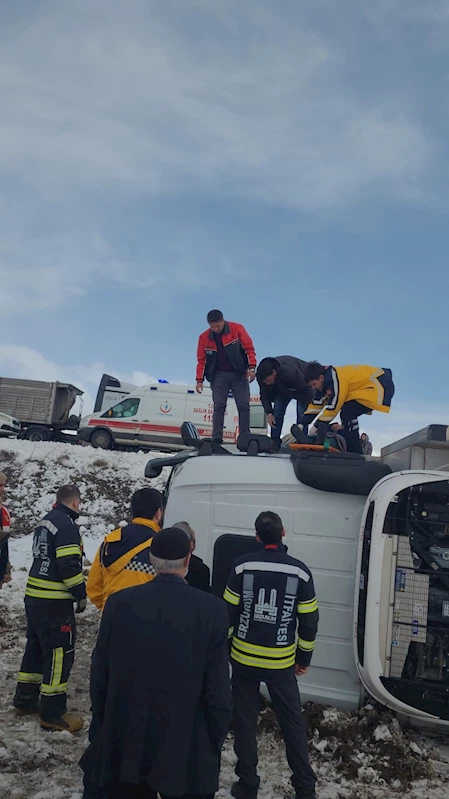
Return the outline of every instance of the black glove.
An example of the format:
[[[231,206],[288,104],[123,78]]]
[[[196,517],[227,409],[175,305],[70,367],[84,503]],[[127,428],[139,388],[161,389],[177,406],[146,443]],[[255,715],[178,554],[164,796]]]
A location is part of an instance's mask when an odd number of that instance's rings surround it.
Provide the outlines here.
[[[77,602],[75,610],[75,613],[80,613],[84,612],[87,606],[87,599],[82,599]]]

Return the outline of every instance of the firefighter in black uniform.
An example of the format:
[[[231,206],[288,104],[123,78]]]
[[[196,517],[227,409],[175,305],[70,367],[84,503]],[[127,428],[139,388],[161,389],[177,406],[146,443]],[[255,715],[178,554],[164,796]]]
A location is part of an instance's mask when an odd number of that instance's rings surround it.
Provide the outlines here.
[[[74,659],[75,633],[74,601],[77,613],[86,609],[86,591],[82,568],[82,551],[80,534],[76,523],[81,494],[76,486],[70,485],[59,488],[55,506],[35,528],[33,542],[33,561],[27,582],[25,594],[25,606],[27,618],[27,643],[18,678],[14,704],[19,713],[39,713],[42,727],[53,730],[67,730],[71,732],[81,729],[83,722],[77,714],[67,712],[67,682]]]
[[[255,524],[257,541],[263,544],[263,549],[241,557],[234,562],[224,594],[229,609],[234,710],[234,746],[237,757],[236,771],[239,781],[233,784],[231,792],[236,799],[254,799],[257,795],[260,780],[257,773],[257,750],[256,733],[259,710],[259,687],[261,681],[266,683],[284,738],[288,763],[293,773],[292,780],[297,799],[315,799],[315,775],[309,763],[307,739],[296,678],[307,672],[311,659],[318,626],[318,606],[311,572],[302,562],[289,556],[282,540],[284,533],[282,521],[276,513],[266,511],[259,515]]]

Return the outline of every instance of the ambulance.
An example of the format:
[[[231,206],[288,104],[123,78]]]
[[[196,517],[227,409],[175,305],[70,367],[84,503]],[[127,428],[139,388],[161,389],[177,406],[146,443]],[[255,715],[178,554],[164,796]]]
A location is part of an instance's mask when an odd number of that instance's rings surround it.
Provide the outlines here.
[[[192,386],[170,384],[163,379],[139,388],[108,375],[103,375],[98,390],[94,413],[81,419],[77,435],[78,443],[88,443],[97,448],[110,449],[116,446],[124,446],[143,450],[176,451],[185,450],[180,431],[181,426],[186,420],[194,423],[201,437],[212,437],[213,404],[211,388],[204,387],[202,394],[197,394]],[[228,399],[223,436],[224,443],[234,444],[239,436],[238,413],[235,401],[231,394]],[[264,434],[267,428],[266,416],[258,396],[252,395],[250,399],[250,423],[252,432]]]

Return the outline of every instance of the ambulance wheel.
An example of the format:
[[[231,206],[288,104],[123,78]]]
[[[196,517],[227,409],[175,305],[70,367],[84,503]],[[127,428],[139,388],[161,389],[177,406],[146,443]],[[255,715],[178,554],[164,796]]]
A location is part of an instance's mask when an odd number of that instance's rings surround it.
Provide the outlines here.
[[[113,440],[111,435],[108,431],[103,429],[99,429],[94,431],[91,436],[90,441],[91,445],[95,448],[108,449],[112,449]]]

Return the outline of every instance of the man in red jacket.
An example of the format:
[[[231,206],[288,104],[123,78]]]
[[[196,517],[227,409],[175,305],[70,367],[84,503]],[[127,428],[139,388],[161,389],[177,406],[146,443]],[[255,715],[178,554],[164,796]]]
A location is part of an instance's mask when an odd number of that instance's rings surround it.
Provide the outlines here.
[[[196,392],[202,393],[204,379],[208,380],[212,389],[214,407],[212,436],[214,441],[222,444],[225,411],[229,392],[232,391],[239,413],[239,433],[247,433],[250,429],[250,399],[249,384],[255,379],[256,357],[252,340],[243,326],[237,323],[225,321],[222,312],[218,310],[211,310],[207,316],[209,327],[198,339],[198,363],[196,377]]]

